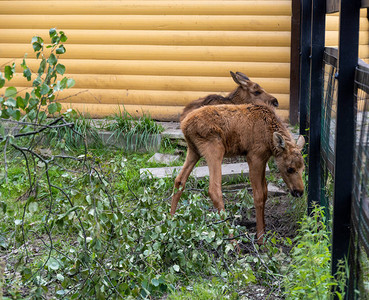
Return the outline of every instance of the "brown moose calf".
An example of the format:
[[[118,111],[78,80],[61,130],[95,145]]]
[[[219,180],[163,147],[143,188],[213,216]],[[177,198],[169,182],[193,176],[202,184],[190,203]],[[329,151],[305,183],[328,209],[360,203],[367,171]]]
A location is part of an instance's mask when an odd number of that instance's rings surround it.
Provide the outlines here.
[[[224,157],[245,155],[249,166],[249,175],[253,193],[254,203],[256,211],[256,225],[258,242],[262,243],[265,227],[264,216],[264,209],[267,196],[267,185],[265,177],[266,165],[270,157],[274,156],[276,164],[288,188],[293,196],[298,197],[303,195],[304,189],[302,174],[304,167],[304,162],[301,151],[305,141],[301,135],[296,144],[293,140],[289,131],[271,108],[264,105],[257,105],[247,104],[245,105],[228,105],[206,106],[195,110],[188,114],[181,124],[181,128],[184,134],[188,147],[186,160],[181,171],[175,180],[175,192],[172,198],[171,209],[171,215],[175,213],[179,200],[191,171],[200,158],[204,156],[209,168],[209,195],[214,205],[219,211],[224,210],[221,187],[221,164]]]
[[[230,73],[233,79],[238,85],[236,89],[230,93],[226,97],[216,94],[212,94],[202,98],[193,101],[186,105],[180,117],[180,122],[186,117],[188,113],[203,106],[211,105],[232,104],[265,104],[270,106],[274,108],[278,107],[279,103],[275,97],[269,94],[258,84],[252,81],[244,74],[240,72],[233,73],[232,70]]]

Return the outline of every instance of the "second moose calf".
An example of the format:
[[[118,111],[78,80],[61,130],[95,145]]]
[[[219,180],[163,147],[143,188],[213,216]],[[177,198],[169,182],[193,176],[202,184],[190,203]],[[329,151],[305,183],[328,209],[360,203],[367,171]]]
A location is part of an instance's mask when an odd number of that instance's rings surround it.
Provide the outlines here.
[[[273,108],[278,107],[279,104],[277,99],[273,96],[269,94],[258,84],[252,81],[244,74],[240,72],[233,73],[232,70],[230,73],[233,79],[239,86],[225,97],[218,94],[212,94],[202,98],[193,101],[186,105],[180,117],[180,122],[186,117],[188,113],[203,106],[211,105],[230,104],[247,104],[251,103],[256,104],[264,104],[268,105]]]

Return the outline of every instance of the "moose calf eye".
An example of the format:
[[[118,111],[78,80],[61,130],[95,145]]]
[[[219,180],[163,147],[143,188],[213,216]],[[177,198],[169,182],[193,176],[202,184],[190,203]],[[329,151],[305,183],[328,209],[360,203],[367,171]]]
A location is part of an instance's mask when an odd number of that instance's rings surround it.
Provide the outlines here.
[[[257,96],[261,94],[261,92],[260,91],[256,91],[252,93],[256,96]]]
[[[290,167],[290,168],[287,169],[287,171],[290,175],[291,174],[295,173],[296,170],[295,169]]]

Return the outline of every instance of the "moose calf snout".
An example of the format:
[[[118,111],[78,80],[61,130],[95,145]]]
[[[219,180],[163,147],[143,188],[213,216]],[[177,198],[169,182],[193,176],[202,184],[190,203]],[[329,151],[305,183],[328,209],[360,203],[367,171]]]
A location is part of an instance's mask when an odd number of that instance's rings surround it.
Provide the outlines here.
[[[275,98],[273,99],[272,99],[271,103],[274,107],[278,107],[279,105],[279,103],[277,99]]]
[[[301,197],[303,195],[304,191],[303,190],[299,190],[295,189],[291,191],[292,196],[295,197]]]

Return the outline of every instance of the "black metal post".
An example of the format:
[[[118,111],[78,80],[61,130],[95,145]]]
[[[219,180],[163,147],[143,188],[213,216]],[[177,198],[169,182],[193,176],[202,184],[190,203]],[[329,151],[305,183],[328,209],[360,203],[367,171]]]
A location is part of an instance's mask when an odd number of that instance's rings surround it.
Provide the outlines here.
[[[355,72],[355,68],[358,63],[359,17],[360,19],[360,0],[341,0],[340,13],[340,27],[339,46],[338,69],[337,114],[336,133],[336,142],[335,151],[336,155],[335,168],[335,175],[333,209],[332,257],[332,275],[336,275],[338,260],[348,257],[350,234],[351,199],[352,187],[355,134],[354,84]]]
[[[320,152],[321,124],[321,103],[323,96],[323,88],[324,82],[323,69],[323,62],[325,43],[325,22],[326,0],[312,0],[312,19],[311,42],[311,64],[310,97],[310,114],[309,143],[309,162],[308,166],[309,170],[308,191],[308,212],[310,215],[313,202],[320,203],[321,189],[321,175]]]
[[[291,29],[291,36],[290,75],[290,102],[289,113],[290,123],[293,125],[298,124],[299,102],[299,86],[300,78],[299,80],[300,66],[300,17],[301,13],[300,6],[301,5],[300,0],[292,0],[292,6]]]
[[[300,134],[306,137],[308,124],[308,110],[309,99],[310,91],[309,93],[310,85],[310,61],[311,39],[311,0],[301,0],[301,22],[300,36],[301,34],[300,43],[300,77],[299,100],[300,122]]]

